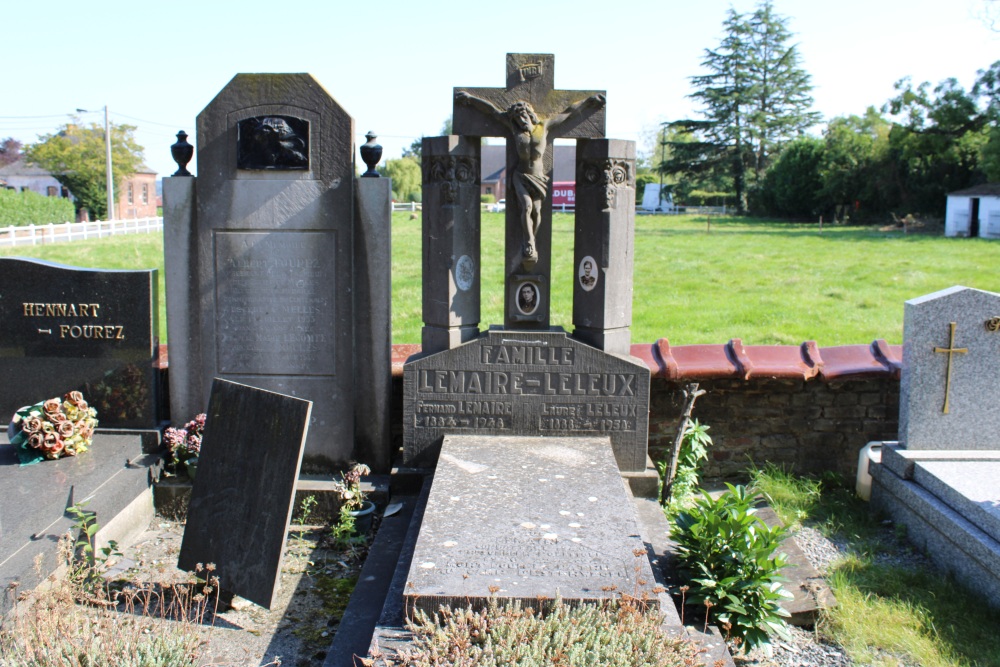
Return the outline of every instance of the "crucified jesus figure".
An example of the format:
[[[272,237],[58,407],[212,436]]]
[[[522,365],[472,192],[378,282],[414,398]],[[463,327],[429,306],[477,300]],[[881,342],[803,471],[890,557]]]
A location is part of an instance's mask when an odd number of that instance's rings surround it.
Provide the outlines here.
[[[605,95],[596,94],[573,104],[562,112],[543,119],[539,118],[529,102],[517,101],[504,111],[491,102],[460,90],[455,96],[457,101],[467,104],[492,117],[509,128],[518,157],[518,163],[511,179],[519,202],[522,226],[525,240],[522,249],[522,265],[529,271],[539,259],[535,239],[540,226],[543,203],[548,194],[549,182],[543,163],[543,156],[548,146],[549,136],[558,134],[560,127],[568,120],[580,114],[584,109],[602,107],[605,103]]]

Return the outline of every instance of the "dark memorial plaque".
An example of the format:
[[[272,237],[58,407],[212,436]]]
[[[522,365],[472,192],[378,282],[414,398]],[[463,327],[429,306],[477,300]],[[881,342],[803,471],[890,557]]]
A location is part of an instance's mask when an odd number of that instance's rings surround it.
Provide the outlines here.
[[[197,563],[212,563],[216,565],[221,587],[269,609],[278,592],[282,555],[313,402],[258,389],[217,378],[213,383],[196,480],[193,489],[178,564],[181,569],[194,570]]]
[[[237,168],[247,170],[306,170],[309,166],[309,121],[289,116],[259,116],[242,120],[238,122],[237,157]]]
[[[336,325],[335,308],[330,286],[335,283],[336,232],[234,232],[220,231],[215,233],[217,307],[216,340],[219,371],[228,375],[335,375],[335,342],[331,333]]]
[[[620,471],[643,471],[646,467],[650,373],[648,367],[635,360],[606,353],[571,339],[563,331],[535,332],[491,330],[479,338],[462,346],[407,363],[404,368],[404,454],[409,465],[426,465],[434,462],[444,434],[471,434],[545,436],[609,436]]]
[[[154,428],[159,426],[159,373],[155,365],[158,353],[157,324],[157,270],[127,271],[78,268],[22,258],[0,258],[0,378],[0,418],[5,424],[18,408],[79,389],[98,413],[101,428]]]
[[[655,605],[656,596],[650,594],[655,583],[631,502],[616,465],[607,437],[503,437],[455,435],[445,437],[404,591],[407,610],[415,607],[434,614],[440,605],[484,606],[490,597],[532,605],[541,597],[593,602],[646,593]]]

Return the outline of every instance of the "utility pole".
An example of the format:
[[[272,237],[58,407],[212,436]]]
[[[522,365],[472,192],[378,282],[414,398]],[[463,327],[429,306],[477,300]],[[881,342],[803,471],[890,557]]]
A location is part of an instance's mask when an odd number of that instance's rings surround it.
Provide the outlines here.
[[[115,220],[114,197],[114,188],[112,168],[112,149],[109,118],[109,113],[108,104],[103,107],[104,113],[106,156],[106,183],[107,205],[107,220]],[[76,108],[77,113],[89,113],[87,109]]]
[[[107,216],[109,220],[115,220],[114,197],[114,188],[112,168],[112,149],[110,129],[108,105],[104,105],[105,119],[106,166],[107,211],[108,210]]]

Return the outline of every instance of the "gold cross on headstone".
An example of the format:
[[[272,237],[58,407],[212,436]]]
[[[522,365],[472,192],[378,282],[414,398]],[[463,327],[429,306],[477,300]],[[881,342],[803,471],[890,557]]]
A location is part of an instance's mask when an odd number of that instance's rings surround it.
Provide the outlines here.
[[[948,358],[946,376],[945,399],[943,409],[943,414],[949,414],[949,400],[951,377],[952,358],[954,353],[964,354],[968,352],[968,348],[955,348],[955,337],[957,322],[949,322],[950,332],[949,348],[935,347],[932,349],[936,353],[944,353],[948,354]]]

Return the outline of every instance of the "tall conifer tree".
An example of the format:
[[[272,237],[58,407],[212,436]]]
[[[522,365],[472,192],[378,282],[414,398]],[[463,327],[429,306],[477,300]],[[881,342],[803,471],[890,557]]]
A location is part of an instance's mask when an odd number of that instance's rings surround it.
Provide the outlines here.
[[[787,26],[788,19],[777,14],[770,0],[764,0],[751,15],[741,14],[731,8],[723,24],[724,36],[717,50],[706,49],[702,65],[708,72],[691,78],[694,92],[689,96],[702,104],[701,119],[685,119],[665,124],[695,134],[697,141],[672,145],[672,157],[660,166],[663,171],[698,178],[726,176],[731,179],[738,212],[746,211],[748,186],[759,182],[773,157],[783,145],[819,121],[819,114],[809,110],[813,101],[809,76],[800,66],[801,59],[796,46],[787,44],[792,35]]]

